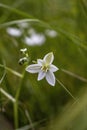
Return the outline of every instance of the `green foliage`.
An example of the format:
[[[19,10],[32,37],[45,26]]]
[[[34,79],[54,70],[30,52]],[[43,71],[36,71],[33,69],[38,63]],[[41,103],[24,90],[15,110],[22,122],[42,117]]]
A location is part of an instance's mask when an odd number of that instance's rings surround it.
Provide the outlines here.
[[[34,129],[43,130],[87,130],[87,100],[87,88],[86,90],[87,82],[87,62],[86,58],[87,54],[87,18],[87,7],[86,0],[71,0],[35,0],[19,0],[11,1],[1,0],[0,3],[0,65],[0,80],[1,78],[0,87],[0,106],[1,116],[3,116],[2,121],[0,118],[0,129],[4,129],[1,124],[4,123],[7,129],[11,129],[24,130]],[[56,82],[55,87],[50,86],[45,80],[37,81],[37,74],[34,75],[26,72],[25,71],[26,64],[21,66],[18,63],[19,59],[22,58],[20,51],[23,48],[27,48],[29,56],[29,64],[32,64],[32,61],[36,61],[38,58],[43,59],[44,55],[50,52],[53,52],[55,57],[54,64],[60,69],[55,74],[56,78],[64,85],[75,98],[75,101],[67,92],[60,83]],[[38,37],[39,42],[35,39],[34,44],[26,38],[30,38],[32,34],[36,34],[39,38]]]

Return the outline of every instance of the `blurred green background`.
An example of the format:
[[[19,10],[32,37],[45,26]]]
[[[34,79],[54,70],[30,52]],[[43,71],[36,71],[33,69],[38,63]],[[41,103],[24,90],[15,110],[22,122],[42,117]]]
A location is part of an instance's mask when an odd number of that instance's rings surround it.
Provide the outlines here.
[[[15,97],[19,87],[21,86],[20,94],[18,98],[19,103],[18,108],[18,130],[71,130],[87,130],[87,84],[87,0],[25,0],[0,0],[0,65],[6,64],[4,65],[10,69],[7,69],[0,66],[0,77],[2,77],[5,69],[6,69],[6,73],[5,77],[0,85],[0,89],[2,88],[7,93]],[[60,70],[55,73],[56,78],[63,83],[76,99],[75,101],[64,89],[57,81],[55,87],[50,86],[45,79],[38,82],[37,79],[37,74],[33,75],[26,72],[23,78],[19,77],[13,72],[8,70],[11,69],[21,74],[25,71],[25,65],[21,66],[17,63],[22,56],[20,52],[20,48],[27,48],[29,56],[29,64],[32,64],[32,61],[35,61],[39,58],[43,58],[46,53],[53,52],[55,57],[54,63]],[[14,106],[12,102],[2,93],[0,93],[0,130],[10,130],[15,129],[14,118]]]

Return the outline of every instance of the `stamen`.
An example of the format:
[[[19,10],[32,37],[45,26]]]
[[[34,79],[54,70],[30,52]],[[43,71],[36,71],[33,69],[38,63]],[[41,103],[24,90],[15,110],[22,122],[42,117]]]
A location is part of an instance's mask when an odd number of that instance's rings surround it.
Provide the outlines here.
[[[41,70],[42,70],[46,72],[48,71],[49,67],[47,66],[42,66]]]

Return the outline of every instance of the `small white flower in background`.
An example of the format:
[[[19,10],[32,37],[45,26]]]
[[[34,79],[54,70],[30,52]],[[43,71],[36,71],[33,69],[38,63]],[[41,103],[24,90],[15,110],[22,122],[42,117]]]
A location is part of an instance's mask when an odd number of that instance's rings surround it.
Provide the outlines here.
[[[22,48],[24,49],[20,49],[20,52],[25,53],[27,50],[27,48]]]
[[[43,59],[39,59],[37,60],[37,64],[33,64],[28,66],[26,69],[26,71],[30,72],[31,73],[38,73],[38,81],[43,79],[45,77],[47,81],[50,85],[55,86],[55,80],[56,82],[55,77],[55,76],[53,72],[55,72],[60,69],[58,68],[54,65],[52,63],[54,59],[54,56],[52,52],[47,54],[46,54]]]
[[[52,38],[57,37],[58,33],[54,30],[50,30],[48,28],[45,32],[47,36],[51,37]]]
[[[11,27],[8,27],[7,30],[6,30],[9,35],[16,37],[20,37],[22,35],[22,31],[20,29]]]

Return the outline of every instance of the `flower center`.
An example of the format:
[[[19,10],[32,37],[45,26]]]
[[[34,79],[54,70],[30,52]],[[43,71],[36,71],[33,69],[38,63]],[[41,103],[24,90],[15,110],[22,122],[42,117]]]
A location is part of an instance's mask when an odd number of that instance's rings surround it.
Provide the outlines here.
[[[45,71],[46,72],[47,72],[49,68],[48,64],[47,66],[45,65],[43,66],[42,66],[41,70]]]

